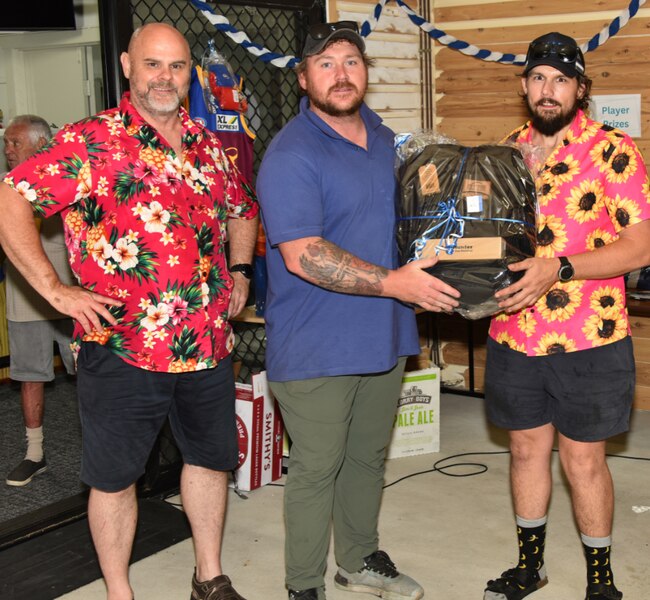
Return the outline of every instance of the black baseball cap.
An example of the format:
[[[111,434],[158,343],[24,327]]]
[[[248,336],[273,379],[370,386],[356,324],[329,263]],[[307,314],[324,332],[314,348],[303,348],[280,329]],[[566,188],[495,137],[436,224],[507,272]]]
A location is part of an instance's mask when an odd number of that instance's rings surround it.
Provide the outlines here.
[[[303,59],[313,55],[319,54],[326,46],[331,41],[339,39],[345,39],[355,44],[363,54],[365,51],[365,43],[359,32],[358,24],[353,21],[340,21],[332,23],[318,23],[311,26],[308,31],[302,54]]]
[[[529,46],[524,67],[524,76],[535,66],[546,65],[556,68],[565,75],[572,78],[585,74],[585,61],[584,56],[576,41],[572,38],[557,32],[551,32],[533,40]]]

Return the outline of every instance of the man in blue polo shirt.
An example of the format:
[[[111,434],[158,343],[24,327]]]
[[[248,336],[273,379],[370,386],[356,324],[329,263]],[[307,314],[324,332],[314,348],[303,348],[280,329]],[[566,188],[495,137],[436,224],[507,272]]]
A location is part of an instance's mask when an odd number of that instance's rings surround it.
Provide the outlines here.
[[[363,103],[368,81],[368,59],[355,22],[317,24],[310,29],[297,73],[303,92],[300,114],[284,127],[268,148],[258,176],[258,190],[267,238],[268,295],[265,315],[268,341],[266,363],[270,385],[279,402],[292,445],[285,495],[286,542],[285,546],[286,580],[290,599],[322,600],[330,532],[333,525],[337,569],[335,587],[351,591],[371,593],[396,600],[422,598],[424,590],[411,578],[399,573],[387,554],[379,549],[377,526],[383,480],[385,451],[390,437],[406,356],[420,352],[412,303],[433,311],[451,311],[457,304],[458,292],[425,272],[437,259],[422,260],[399,268],[396,243],[397,184],[394,175],[393,133],[381,123],[381,119]]]

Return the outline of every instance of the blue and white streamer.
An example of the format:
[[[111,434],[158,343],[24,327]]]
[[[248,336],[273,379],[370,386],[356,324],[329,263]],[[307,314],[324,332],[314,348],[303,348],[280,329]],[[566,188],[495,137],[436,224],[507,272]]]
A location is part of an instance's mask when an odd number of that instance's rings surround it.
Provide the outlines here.
[[[619,17],[615,18],[609,26],[603,28],[600,33],[592,37],[587,43],[582,45],[581,48],[584,52],[591,51],[602,45],[611,37],[617,34],[619,30],[627,24],[629,20],[635,16],[641,6],[645,4],[646,0],[633,0],[630,4],[627,9],[623,11]]]
[[[416,13],[401,0],[396,0],[397,4],[401,7],[413,23],[438,42],[462,53],[471,56],[487,61],[497,62],[505,64],[521,65],[525,63],[526,54],[505,54],[482,49],[447,34],[443,31],[436,28]],[[589,52],[604,44],[609,38],[613,36],[635,16],[641,6],[645,4],[646,0],[632,0],[627,8],[607,26],[580,47],[583,52]]]
[[[206,3],[200,0],[189,0],[206,18],[216,29],[224,33],[234,41],[239,44],[249,52],[265,62],[281,68],[293,68],[299,63],[299,59],[290,55],[282,55],[272,52],[268,49],[252,42],[248,36],[231,25],[225,16],[215,14],[210,6]]]
[[[361,26],[360,31],[360,35],[365,38],[375,29],[379,21],[382,12],[385,5],[388,0],[380,0],[375,6],[371,15]]]
[[[432,38],[442,44],[461,53],[486,61],[506,64],[521,65],[525,64],[525,54],[501,53],[479,48],[467,42],[458,39],[437,28],[416,13],[402,0],[395,0],[411,21]],[[231,25],[225,16],[216,14],[210,5],[200,0],[189,0],[217,30],[222,32],[264,62],[283,68],[292,68],[301,60],[294,56],[277,54],[266,48],[252,42],[248,36]],[[640,7],[645,4],[646,0],[632,0],[627,8],[607,26],[580,47],[584,53],[593,51],[619,32],[637,13]],[[363,37],[368,37],[377,26],[383,9],[389,0],[379,0],[368,19],[362,24],[360,32]]]

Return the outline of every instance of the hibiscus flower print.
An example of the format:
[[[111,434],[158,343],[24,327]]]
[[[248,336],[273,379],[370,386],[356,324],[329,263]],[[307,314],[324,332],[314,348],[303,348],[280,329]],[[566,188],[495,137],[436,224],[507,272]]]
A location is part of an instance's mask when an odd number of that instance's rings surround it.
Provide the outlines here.
[[[28,182],[22,181],[16,185],[14,189],[23,196],[26,200],[30,202],[34,202],[37,198],[37,192],[30,186]]]
[[[147,308],[146,316],[139,323],[150,332],[152,332],[166,325],[170,319],[170,311],[168,305],[164,303],[160,303],[157,305],[152,305]]]
[[[111,257],[117,264],[122,271],[125,271],[136,267],[138,263],[138,248],[136,244],[128,241],[126,238],[119,238],[111,253]]]
[[[170,215],[169,211],[165,210],[159,201],[152,201],[148,207],[144,206],[139,209],[139,216],[145,224],[145,230],[149,232],[156,232],[161,233],[165,231],[170,219]]]

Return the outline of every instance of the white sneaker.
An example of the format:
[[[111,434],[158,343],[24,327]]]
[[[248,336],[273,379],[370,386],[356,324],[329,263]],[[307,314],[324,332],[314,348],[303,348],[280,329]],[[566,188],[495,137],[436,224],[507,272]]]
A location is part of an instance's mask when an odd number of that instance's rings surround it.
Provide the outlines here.
[[[385,600],[420,600],[424,594],[423,588],[411,578],[398,572],[395,565],[386,553],[379,550],[364,558],[364,567],[356,572],[350,573],[340,567],[334,578],[336,587],[343,590],[373,594]]]

